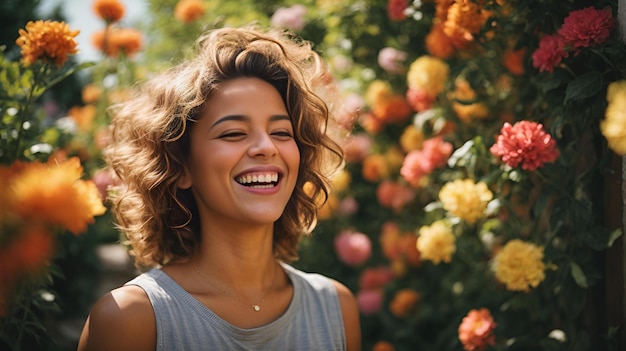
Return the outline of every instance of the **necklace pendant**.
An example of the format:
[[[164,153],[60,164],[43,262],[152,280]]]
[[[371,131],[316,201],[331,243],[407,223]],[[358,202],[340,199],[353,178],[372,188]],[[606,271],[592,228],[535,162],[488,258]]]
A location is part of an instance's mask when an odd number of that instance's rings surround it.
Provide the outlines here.
[[[252,307],[254,310],[254,311],[259,312],[261,309],[259,305],[257,305],[253,304]]]

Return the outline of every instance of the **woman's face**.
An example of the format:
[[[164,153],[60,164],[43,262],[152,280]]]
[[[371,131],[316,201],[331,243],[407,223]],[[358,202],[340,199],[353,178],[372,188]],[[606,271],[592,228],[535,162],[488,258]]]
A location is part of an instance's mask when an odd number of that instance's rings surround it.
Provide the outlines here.
[[[272,85],[260,79],[245,77],[223,82],[205,103],[199,119],[190,132],[191,145],[185,175],[178,184],[182,188],[191,188],[199,208],[201,222],[208,223],[272,224],[280,217],[294,189],[298,175],[300,156],[294,137],[293,127],[280,94]]]

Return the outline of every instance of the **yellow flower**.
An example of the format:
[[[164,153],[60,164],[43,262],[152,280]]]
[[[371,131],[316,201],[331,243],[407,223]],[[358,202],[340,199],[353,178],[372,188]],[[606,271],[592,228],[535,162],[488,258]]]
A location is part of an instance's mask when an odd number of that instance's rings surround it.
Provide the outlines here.
[[[451,230],[451,228],[442,221],[437,221],[428,226],[422,226],[419,230],[419,235],[416,244],[417,249],[420,253],[421,260],[429,260],[438,265],[442,261],[447,263],[451,262],[452,256],[456,250],[455,237]]]
[[[77,42],[73,39],[81,32],[77,30],[72,31],[67,24],[63,22],[38,20],[37,22],[29,21],[24,29],[19,30],[20,35],[15,43],[21,48],[22,60],[25,66],[29,66],[38,60],[55,63],[60,68],[67,60],[68,55],[77,53]]]
[[[531,286],[535,288],[545,279],[545,266],[542,261],[543,257],[543,248],[537,246],[518,239],[515,239],[508,242],[496,256],[494,261],[495,275],[496,279],[505,284],[508,290],[529,292]]]
[[[470,179],[457,179],[444,185],[439,192],[439,198],[443,205],[444,209],[454,216],[458,217],[471,224],[482,218],[488,203],[492,200],[493,196],[492,192],[487,188],[486,184],[482,182],[476,183]]]
[[[427,55],[423,55],[415,60],[410,66],[407,76],[407,83],[409,88],[421,90],[433,98],[443,91],[449,75],[449,67],[446,62],[436,57]]]
[[[380,80],[375,80],[369,85],[365,95],[365,99],[366,103],[370,106],[375,106],[389,100],[393,95],[391,84],[388,82]]]
[[[487,106],[483,103],[478,102],[472,103],[467,103],[477,98],[477,94],[466,80],[462,78],[458,78],[455,82],[455,90],[450,95],[451,99],[453,100],[452,107],[459,118],[464,122],[469,122],[474,119],[482,119],[487,117],[489,113]]]
[[[9,195],[13,211],[22,218],[60,226],[76,234],[86,231],[87,224],[93,223],[93,216],[104,214],[106,210],[101,201],[98,190],[93,182],[80,180],[83,171],[78,158],[73,158],[53,164],[44,164],[36,162],[28,164],[9,181]]]
[[[407,152],[421,149],[424,139],[424,134],[421,129],[412,124],[405,128],[400,138],[400,144],[403,150]]]
[[[605,119],[600,124],[600,128],[602,133],[607,140],[609,147],[616,153],[623,156],[626,155],[626,80],[614,82],[608,86],[607,95],[607,99],[608,105],[605,111]]]
[[[333,191],[340,192],[344,191],[348,188],[350,184],[352,179],[351,177],[351,173],[344,169],[339,172],[333,176],[331,180],[332,182],[333,187]]]

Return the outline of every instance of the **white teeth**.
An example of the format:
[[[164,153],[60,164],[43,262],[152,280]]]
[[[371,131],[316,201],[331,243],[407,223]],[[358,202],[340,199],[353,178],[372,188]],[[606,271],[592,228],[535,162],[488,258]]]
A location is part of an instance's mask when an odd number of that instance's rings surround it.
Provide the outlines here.
[[[263,174],[259,174],[247,175],[241,176],[236,179],[240,184],[263,183],[274,183],[278,181],[278,173],[267,173]],[[270,187],[274,186],[274,184],[256,184],[255,187]]]

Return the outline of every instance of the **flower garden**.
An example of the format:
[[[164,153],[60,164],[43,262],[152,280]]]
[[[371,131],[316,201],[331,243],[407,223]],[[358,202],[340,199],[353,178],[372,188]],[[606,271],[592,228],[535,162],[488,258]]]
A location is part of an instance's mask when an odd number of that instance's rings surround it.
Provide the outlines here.
[[[624,291],[624,280],[610,281],[606,264],[623,244],[622,162],[626,149],[626,33],[619,34],[618,1],[563,0],[394,0],[306,1],[146,0],[148,11],[139,23],[126,22],[124,0],[93,0],[93,11],[101,20],[101,30],[87,34],[58,18],[32,18],[20,24],[0,52],[0,308],[0,349],[74,349],[76,340],[61,340],[54,327],[62,318],[85,318],[94,297],[98,266],[94,251],[97,244],[120,242],[107,210],[106,192],[119,184],[103,163],[100,152],[107,142],[107,106],[125,98],[134,83],[189,55],[198,34],[206,29],[252,23],[288,29],[313,43],[333,74],[318,90],[333,112],[332,132],[347,156],[345,168],[333,177],[332,195],[320,210],[316,231],[302,241],[298,268],[320,272],[345,283],[356,295],[360,308],[364,350],[618,350],[626,345],[625,317],[612,324],[610,309],[624,307],[604,305],[604,297],[612,291]],[[97,62],[77,62],[77,35],[88,35],[102,56]],[[625,264],[619,250],[617,264]]]

